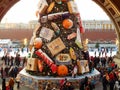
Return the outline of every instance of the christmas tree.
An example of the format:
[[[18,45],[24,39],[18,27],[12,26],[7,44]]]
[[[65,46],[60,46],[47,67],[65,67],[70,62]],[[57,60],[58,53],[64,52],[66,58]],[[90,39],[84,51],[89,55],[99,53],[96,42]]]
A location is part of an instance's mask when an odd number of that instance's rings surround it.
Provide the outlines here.
[[[72,76],[74,77],[75,75],[82,74],[86,72],[89,72],[88,61],[83,59],[88,59],[83,57],[86,55],[83,53],[85,44],[83,45],[82,46],[81,37],[81,32],[82,34],[84,30],[82,26],[80,15],[77,8],[77,5],[76,5],[74,0],[40,0],[38,4],[38,8],[37,15],[39,18],[39,23],[33,32],[33,35],[30,42],[30,53],[29,57],[27,61],[26,71],[29,73],[36,75],[49,76],[47,75],[54,76]],[[84,66],[84,71],[83,69]]]

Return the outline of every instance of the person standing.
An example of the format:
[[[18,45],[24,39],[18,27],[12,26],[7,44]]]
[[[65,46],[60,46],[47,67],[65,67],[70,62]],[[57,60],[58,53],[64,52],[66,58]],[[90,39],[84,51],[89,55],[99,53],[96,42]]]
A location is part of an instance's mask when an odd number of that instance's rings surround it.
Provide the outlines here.
[[[114,90],[115,78],[113,71],[112,70],[109,74],[110,79],[109,82],[110,90]]]
[[[21,59],[19,54],[17,54],[15,58],[15,63],[19,68],[20,64]]]
[[[23,59],[23,67],[24,67],[27,61],[27,58],[25,56]]]
[[[1,67],[1,77],[3,80],[3,71],[4,73],[3,67]]]
[[[21,75],[17,74],[16,81],[17,85],[17,89],[19,90],[20,86],[20,76]]]
[[[9,67],[10,66],[6,66],[4,72],[5,70],[6,76],[7,77],[8,77]]]
[[[10,90],[14,90],[14,79],[11,77],[9,81]]]
[[[5,65],[7,65],[8,59],[7,53],[4,58]]]
[[[6,82],[6,90],[10,90],[9,82]]]
[[[102,80],[103,90],[107,90],[108,80],[109,82],[109,77],[107,72],[105,72],[104,76],[103,74]]]
[[[6,79],[4,78],[2,78],[2,90],[6,90]]]
[[[13,66],[14,62],[14,57],[12,55],[10,58],[10,66]]]

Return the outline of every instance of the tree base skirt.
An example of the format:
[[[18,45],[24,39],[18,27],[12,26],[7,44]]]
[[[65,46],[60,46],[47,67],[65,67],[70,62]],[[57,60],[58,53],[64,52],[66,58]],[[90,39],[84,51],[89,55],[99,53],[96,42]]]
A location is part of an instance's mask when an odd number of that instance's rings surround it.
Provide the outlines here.
[[[25,68],[19,72],[21,84],[26,86],[35,90],[43,90],[49,83],[50,85],[49,89],[50,87],[51,89],[54,88],[59,89],[60,87],[61,81],[64,81],[65,79],[66,78],[68,82],[72,82],[72,83],[75,88],[79,88],[80,81],[85,78],[85,76],[92,78],[92,80],[94,80],[96,84],[99,80],[100,74],[100,72],[95,69],[90,73],[88,73],[78,76],[78,75],[75,77],[70,76],[68,77],[60,77],[46,76],[36,76],[30,75],[30,74],[26,72]]]

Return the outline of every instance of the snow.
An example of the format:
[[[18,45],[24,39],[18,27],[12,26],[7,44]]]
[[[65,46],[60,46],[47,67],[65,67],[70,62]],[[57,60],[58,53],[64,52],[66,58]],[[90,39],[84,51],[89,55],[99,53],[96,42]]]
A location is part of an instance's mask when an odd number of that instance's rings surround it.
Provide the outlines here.
[[[109,57],[111,55],[112,56],[116,55],[117,51],[112,51],[112,55],[110,52],[110,50],[106,55],[107,56]],[[95,56],[95,51],[89,51],[89,55],[91,56]],[[99,56],[99,53],[100,52],[96,51],[96,56]],[[103,57],[105,57],[105,52],[104,54],[103,52]],[[102,53],[100,56],[101,57],[102,57]]]
[[[29,52],[27,52],[27,50],[22,51],[24,52],[20,51],[19,52],[19,53],[21,57],[25,57],[26,56],[27,57]],[[99,56],[99,52],[95,50],[93,51],[89,51],[89,55],[91,56],[95,56],[95,52],[96,52],[96,56]],[[11,50],[10,52],[9,50],[9,55],[15,57],[17,52],[17,50]],[[116,55],[117,51],[112,51],[112,55],[109,50],[108,53],[106,55],[109,56],[111,55],[112,56]],[[0,53],[0,57],[4,56],[4,52],[6,51],[1,50]],[[105,56],[105,52],[104,54],[103,52],[103,58]],[[99,57],[102,57],[102,53],[101,56]]]
[[[28,52],[26,51],[22,51],[24,52],[20,51],[19,53],[21,57],[27,57],[28,56]],[[11,51],[11,53],[10,51],[8,55],[11,56],[15,57],[17,52],[13,51]],[[4,51],[0,51],[0,57],[4,56],[4,54],[5,56]]]

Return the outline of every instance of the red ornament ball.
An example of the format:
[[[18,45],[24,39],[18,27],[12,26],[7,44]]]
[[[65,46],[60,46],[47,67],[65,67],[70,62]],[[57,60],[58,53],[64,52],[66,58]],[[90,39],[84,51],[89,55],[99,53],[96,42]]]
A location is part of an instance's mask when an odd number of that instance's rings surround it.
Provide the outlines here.
[[[66,19],[62,21],[64,22],[62,24],[65,29],[69,29],[72,28],[73,24],[73,21],[70,19]]]
[[[58,66],[57,72],[59,76],[66,76],[68,73],[68,67],[65,65],[62,65]]]
[[[35,38],[34,43],[34,47],[38,49],[42,47],[42,42],[41,38]]]

